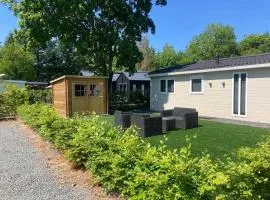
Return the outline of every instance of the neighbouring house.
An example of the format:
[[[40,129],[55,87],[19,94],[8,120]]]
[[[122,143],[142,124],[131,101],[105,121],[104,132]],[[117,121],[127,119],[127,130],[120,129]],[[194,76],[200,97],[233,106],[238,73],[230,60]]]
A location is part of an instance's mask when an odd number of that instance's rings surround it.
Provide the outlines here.
[[[28,81],[13,80],[4,80],[0,79],[0,93],[5,91],[6,86],[11,85],[17,86],[19,88],[24,88],[27,82]]]
[[[252,56],[245,56],[205,61],[187,65],[175,66],[159,70],[149,73],[151,80],[150,108],[157,111],[179,107],[196,108],[200,116],[230,119],[264,123],[270,123],[270,53]]]
[[[131,74],[127,72],[123,72],[119,73],[115,73],[113,77],[113,91],[120,91],[124,92],[129,96],[133,93],[140,91],[144,96],[149,96],[150,92],[150,79],[148,76],[148,72],[138,72]]]
[[[123,72],[118,72],[120,73],[115,73],[113,74],[112,83],[112,88],[113,92],[125,92],[129,97],[132,93],[140,91],[144,96],[149,96],[150,92],[150,79],[148,76],[148,72],[137,72],[133,73]],[[90,76],[88,77],[94,76],[94,73],[89,71],[90,70],[81,70],[80,72],[80,76]]]
[[[63,76],[59,78],[51,81],[53,98],[53,105],[57,112],[61,115],[65,117],[70,117],[77,113],[82,114],[90,114],[94,113],[99,114],[108,114],[108,79],[105,77],[100,77],[94,76],[90,77],[76,76]]]
[[[26,82],[25,86],[26,84],[26,88],[27,87],[30,89],[38,90],[41,89],[46,89],[49,85],[49,83],[47,82]]]

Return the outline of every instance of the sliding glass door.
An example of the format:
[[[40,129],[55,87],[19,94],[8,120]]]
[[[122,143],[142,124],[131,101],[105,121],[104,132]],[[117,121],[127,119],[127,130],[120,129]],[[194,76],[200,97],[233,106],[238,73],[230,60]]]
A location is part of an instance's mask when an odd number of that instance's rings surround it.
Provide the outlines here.
[[[246,116],[247,110],[247,93],[247,73],[234,73],[233,78],[233,114],[236,115],[242,116]]]

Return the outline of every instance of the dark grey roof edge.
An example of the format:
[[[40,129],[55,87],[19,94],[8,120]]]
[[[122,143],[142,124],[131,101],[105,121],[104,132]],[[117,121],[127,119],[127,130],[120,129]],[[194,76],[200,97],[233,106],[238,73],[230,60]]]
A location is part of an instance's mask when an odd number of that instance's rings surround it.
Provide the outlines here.
[[[232,68],[236,66],[240,66],[251,65],[261,64],[270,63],[270,53],[262,53],[264,54],[253,55],[243,56],[239,56],[219,59],[218,63],[217,60],[211,59],[213,60],[200,61],[200,62],[183,65],[178,65],[154,71],[149,73],[150,75],[153,74],[157,74],[174,72],[179,71],[187,71],[202,70],[206,69],[225,68]]]

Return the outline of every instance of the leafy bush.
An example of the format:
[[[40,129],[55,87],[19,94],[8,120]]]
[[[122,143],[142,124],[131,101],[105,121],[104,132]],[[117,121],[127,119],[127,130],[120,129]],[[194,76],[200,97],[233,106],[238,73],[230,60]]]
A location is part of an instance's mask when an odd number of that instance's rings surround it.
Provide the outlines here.
[[[50,104],[52,100],[51,90],[31,90],[26,88],[22,89],[20,89],[17,87],[13,85],[8,85],[5,91],[1,94],[0,95],[0,118],[12,117],[16,117],[16,113],[17,107],[23,104],[46,103]]]
[[[129,101],[127,93],[123,91],[117,91],[113,93],[112,96],[112,104],[121,104],[128,103],[128,99]]]
[[[44,138],[54,143],[56,147],[63,151],[66,156],[78,167],[84,167],[93,172],[98,180],[108,191],[117,192],[131,199],[247,199],[269,199],[270,143],[270,139],[254,148],[244,148],[239,150],[237,154],[237,161],[232,161],[229,159],[224,163],[212,161],[209,155],[203,155],[197,158],[191,156],[191,145],[182,148],[174,151],[168,150],[163,140],[158,148],[152,146],[138,136],[136,128],[132,127],[124,131],[117,128],[107,121],[102,120],[100,117],[96,116],[90,118],[84,117],[79,117],[72,119],[65,119],[58,116],[52,108],[40,104],[38,105],[24,105],[19,107],[18,112],[21,119],[31,126]]]

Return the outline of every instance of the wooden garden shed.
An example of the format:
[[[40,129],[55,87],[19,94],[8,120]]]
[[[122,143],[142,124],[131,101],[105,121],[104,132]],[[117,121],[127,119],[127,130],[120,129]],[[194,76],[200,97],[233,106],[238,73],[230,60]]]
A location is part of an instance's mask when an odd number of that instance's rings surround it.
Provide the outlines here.
[[[53,105],[57,112],[61,115],[65,117],[70,117],[76,113],[83,114],[94,114],[92,113],[101,114],[108,114],[108,79],[105,77],[99,77],[93,76],[89,77],[75,76],[64,76],[51,81],[53,98]]]

